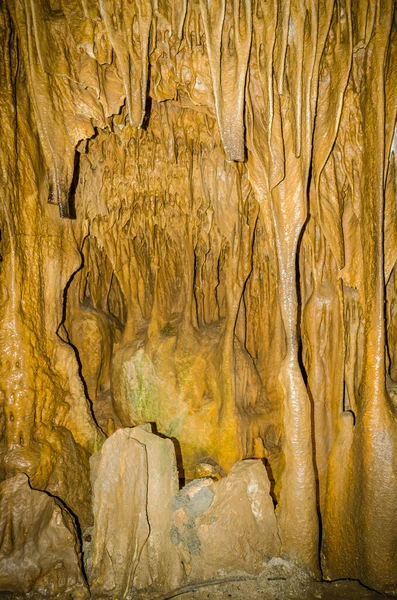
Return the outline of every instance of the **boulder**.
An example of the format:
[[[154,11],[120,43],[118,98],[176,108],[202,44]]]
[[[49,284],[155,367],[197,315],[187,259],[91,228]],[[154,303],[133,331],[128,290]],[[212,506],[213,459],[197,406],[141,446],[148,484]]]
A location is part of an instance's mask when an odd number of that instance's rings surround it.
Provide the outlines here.
[[[174,444],[171,440],[151,433],[146,426],[133,428],[130,435],[145,446],[147,454],[148,466],[147,513],[150,529],[150,535],[142,554],[140,564],[134,584],[139,588],[145,588],[152,587],[158,590],[168,590],[177,587],[182,581],[184,573],[179,556],[171,540],[172,510],[174,497],[179,491],[179,482]]]
[[[228,476],[216,482],[209,478],[192,481],[176,497],[174,503],[173,525],[171,534],[173,542],[177,548],[186,573],[190,581],[202,581],[238,572],[253,574],[259,574],[268,560],[280,554],[280,543],[273,503],[270,493],[270,484],[266,470],[261,460],[245,460],[234,465]]]
[[[21,474],[0,483],[0,591],[23,593],[35,592],[43,596],[70,595],[76,598],[87,598],[89,594],[82,572],[78,538],[72,517],[55,498],[44,492],[31,489],[27,475]]]
[[[175,454],[172,442],[151,433],[150,426],[118,429],[105,443],[100,451],[92,457],[90,462],[93,493],[94,526],[92,531],[87,560],[87,572],[93,594],[124,596],[133,588],[170,589],[180,583],[183,573],[178,554],[170,539],[173,497],[178,490],[178,479]]]
[[[94,526],[92,530],[92,537],[87,557],[87,572],[92,592],[102,594],[123,595],[132,585],[142,550],[149,536],[149,525],[146,511],[148,478],[147,457],[145,446],[131,437],[129,429],[119,429],[105,442],[101,450],[90,458],[90,462],[93,497]]]

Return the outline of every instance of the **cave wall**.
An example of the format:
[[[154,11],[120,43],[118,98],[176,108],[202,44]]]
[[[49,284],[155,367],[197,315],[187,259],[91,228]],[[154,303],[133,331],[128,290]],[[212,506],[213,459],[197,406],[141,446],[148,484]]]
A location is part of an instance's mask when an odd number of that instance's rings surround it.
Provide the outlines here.
[[[283,553],[315,573],[331,578],[357,578],[375,589],[397,592],[397,473],[396,388],[397,384],[396,265],[397,255],[397,8],[393,0],[214,0],[132,0],[8,0],[0,3],[1,271],[0,328],[1,350],[0,476],[4,480],[25,472],[32,487],[60,498],[83,532],[93,521],[88,459],[116,429],[149,422],[178,445],[179,474],[190,481],[200,473],[200,464],[209,459],[222,474],[243,458],[264,458],[271,480]]]

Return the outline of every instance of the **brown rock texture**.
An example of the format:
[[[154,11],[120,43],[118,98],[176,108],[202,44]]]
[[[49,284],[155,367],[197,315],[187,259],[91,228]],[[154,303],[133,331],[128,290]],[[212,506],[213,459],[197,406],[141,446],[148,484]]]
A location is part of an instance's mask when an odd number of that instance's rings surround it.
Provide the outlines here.
[[[147,541],[150,532],[147,514],[147,492],[148,478],[147,455],[144,445],[129,437],[128,430],[120,429],[105,442],[100,452],[91,457],[91,478],[93,493],[93,503],[94,523],[90,548],[87,554],[87,571],[91,589],[94,593],[124,596],[132,585],[144,546]]]
[[[89,597],[88,588],[82,573],[77,532],[71,516],[57,501],[46,493],[31,489],[26,475],[21,474],[0,483],[0,591],[13,592],[33,592],[42,596],[72,595],[75,599],[84,599]]]
[[[222,476],[243,459],[263,459],[271,485],[283,556],[311,573],[335,579],[353,578],[376,590],[397,593],[397,276],[397,0],[3,0],[0,6],[0,480],[6,483],[19,475],[28,476],[31,487],[58,498],[73,515],[82,532],[92,529],[95,498],[90,485],[90,459],[115,432],[150,422],[176,445],[179,476],[190,482],[197,473]],[[173,459],[167,463],[171,443],[155,441],[151,453],[169,465],[169,495],[176,482]],[[137,437],[132,440],[141,474],[152,470],[139,444],[146,444]],[[147,545],[146,566],[139,575],[143,586],[154,555]],[[143,497],[144,474],[134,490],[137,511]],[[115,586],[128,587],[120,571]],[[166,586],[155,574],[151,585]],[[120,504],[120,524],[128,518]]]
[[[119,429],[105,442],[101,450],[90,458],[94,522],[87,557],[87,571],[92,593],[100,596],[104,594],[114,597],[124,597],[131,588],[144,589],[168,590],[178,586],[182,580],[182,569],[176,550],[172,544],[170,535],[172,512],[171,507],[174,496],[178,490],[178,480],[174,447],[171,440],[163,439],[151,433],[149,426],[147,431],[142,427]]]
[[[183,579],[183,569],[177,553],[172,543],[170,534],[172,523],[172,505],[175,495],[178,491],[179,485],[175,451],[173,442],[169,439],[162,438],[152,433],[151,428],[146,425],[129,430],[131,437],[144,446],[147,458],[147,490],[146,507],[149,530],[149,535],[142,552],[134,586],[143,589],[152,588],[165,591],[177,587]]]
[[[190,580],[197,582],[214,579],[234,572],[260,574],[267,560],[280,554],[280,543],[273,503],[270,493],[270,484],[265,467],[261,460],[248,460],[235,464],[228,475],[215,483],[210,479],[195,480],[182,489],[174,502],[173,525],[171,535],[173,542],[177,548],[186,573]]]

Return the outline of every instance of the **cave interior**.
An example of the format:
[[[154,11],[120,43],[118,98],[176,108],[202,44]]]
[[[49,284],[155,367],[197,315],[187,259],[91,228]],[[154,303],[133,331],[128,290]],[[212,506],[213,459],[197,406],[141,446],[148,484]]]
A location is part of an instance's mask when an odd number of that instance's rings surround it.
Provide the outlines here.
[[[172,598],[176,593],[185,598],[226,597],[242,598],[319,597],[339,580],[360,582],[361,588],[347,588],[345,598],[364,598],[373,591],[397,596],[397,2],[393,0],[0,0],[0,592],[19,598]]]

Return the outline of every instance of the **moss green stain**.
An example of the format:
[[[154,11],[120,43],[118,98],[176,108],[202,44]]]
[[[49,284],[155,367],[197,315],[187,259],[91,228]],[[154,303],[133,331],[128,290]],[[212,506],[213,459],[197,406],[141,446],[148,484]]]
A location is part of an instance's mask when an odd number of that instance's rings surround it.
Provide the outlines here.
[[[170,420],[170,407],[169,403],[165,402],[164,393],[164,382],[159,380],[153,364],[150,359],[143,351],[138,351],[130,363],[134,376],[129,381],[127,385],[127,396],[134,408],[133,411],[137,420],[155,422],[159,431],[160,432],[170,437],[178,437],[183,427],[184,414],[177,414]]]
[[[134,408],[134,412],[139,420],[156,421],[156,418],[160,412],[160,406],[159,387],[153,365],[144,352],[137,352],[131,362],[131,366],[135,376],[129,381],[128,390],[128,397]]]
[[[178,437],[179,432],[182,430],[185,415],[183,414],[179,414],[181,415],[177,415],[172,419],[167,428],[166,434],[170,437]]]
[[[161,330],[160,332],[161,334],[162,335],[166,337],[171,337],[176,335],[176,330],[172,325],[170,322],[167,322]]]

